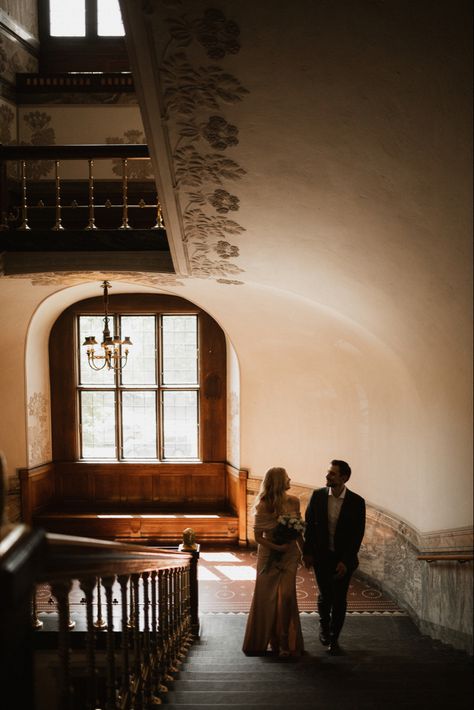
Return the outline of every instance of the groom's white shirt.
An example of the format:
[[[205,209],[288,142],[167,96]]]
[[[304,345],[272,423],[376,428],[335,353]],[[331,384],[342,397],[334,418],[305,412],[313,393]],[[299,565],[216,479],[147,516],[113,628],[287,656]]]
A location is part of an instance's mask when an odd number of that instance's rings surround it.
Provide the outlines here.
[[[334,537],[343,501],[347,490],[345,485],[341,493],[338,497],[334,496],[331,488],[329,488],[328,497],[328,520],[329,542],[329,548],[331,551],[335,551],[334,541]]]

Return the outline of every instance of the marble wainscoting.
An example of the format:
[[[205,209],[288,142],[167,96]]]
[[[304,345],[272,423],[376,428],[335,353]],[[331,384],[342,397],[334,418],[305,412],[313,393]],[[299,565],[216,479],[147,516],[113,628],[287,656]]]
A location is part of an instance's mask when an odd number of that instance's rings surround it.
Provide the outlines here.
[[[473,562],[461,564],[453,561],[428,563],[417,559],[419,555],[432,554],[472,554],[474,538],[472,527],[428,533],[421,533],[404,521],[393,515],[368,504],[366,530],[359,557],[361,563],[356,575],[390,595],[411,617],[423,633],[473,654]],[[260,479],[249,478],[247,483],[248,523],[248,540],[253,542],[253,505],[260,486]],[[303,515],[313,489],[305,486],[292,485],[290,492],[300,498]]]
[[[422,534],[405,522],[392,515],[368,505],[366,531],[360,554],[360,567],[357,573],[387,592],[408,612],[422,632],[472,653],[473,649],[473,562],[461,563],[453,561],[434,561],[430,563],[417,559],[421,555],[431,554],[440,555],[473,554],[473,528],[463,528]]]

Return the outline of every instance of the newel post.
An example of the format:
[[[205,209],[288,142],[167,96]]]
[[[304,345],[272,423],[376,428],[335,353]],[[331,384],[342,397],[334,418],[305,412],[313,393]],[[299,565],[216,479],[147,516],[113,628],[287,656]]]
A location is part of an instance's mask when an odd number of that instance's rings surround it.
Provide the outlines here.
[[[10,525],[6,519],[6,469],[4,460],[0,453],[0,596],[0,685],[2,696],[12,698],[14,706],[17,710],[35,710],[33,660],[33,627],[31,619],[32,597],[35,581],[46,556],[46,540],[44,532],[40,530],[33,530],[24,525]]]
[[[179,545],[178,550],[182,552],[189,552],[192,556],[190,562],[190,604],[191,626],[191,632],[194,637],[198,639],[200,630],[199,619],[198,579],[198,562],[200,554],[200,545],[195,542],[195,534],[194,530],[190,528],[186,528],[183,532],[183,543]]]

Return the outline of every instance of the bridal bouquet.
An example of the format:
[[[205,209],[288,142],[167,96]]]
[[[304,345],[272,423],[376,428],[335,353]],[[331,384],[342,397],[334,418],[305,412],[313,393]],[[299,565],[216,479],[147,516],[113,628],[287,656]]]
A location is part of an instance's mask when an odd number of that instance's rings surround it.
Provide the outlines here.
[[[277,520],[277,526],[273,529],[271,541],[275,544],[284,544],[296,539],[305,532],[305,523],[299,515],[281,514]],[[276,550],[270,550],[270,553],[264,566],[262,572],[268,571],[275,562],[279,562],[284,553]]]

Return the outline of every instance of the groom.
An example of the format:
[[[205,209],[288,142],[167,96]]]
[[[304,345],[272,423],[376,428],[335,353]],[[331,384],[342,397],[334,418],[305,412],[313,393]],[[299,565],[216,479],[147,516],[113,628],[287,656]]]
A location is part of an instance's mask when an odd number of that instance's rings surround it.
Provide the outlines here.
[[[347,594],[351,577],[358,564],[357,554],[363,538],[365,526],[365,500],[345,487],[351,475],[351,467],[343,460],[332,460],[326,476],[326,487],[314,491],[306,511],[306,527],[303,558],[306,567],[314,566],[315,574],[319,590],[318,607],[320,618],[320,640],[323,645],[328,646],[331,653],[336,655],[340,652],[338,638],[344,623],[347,604]]]

